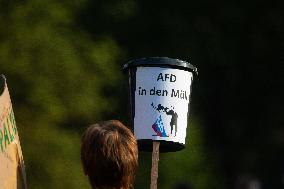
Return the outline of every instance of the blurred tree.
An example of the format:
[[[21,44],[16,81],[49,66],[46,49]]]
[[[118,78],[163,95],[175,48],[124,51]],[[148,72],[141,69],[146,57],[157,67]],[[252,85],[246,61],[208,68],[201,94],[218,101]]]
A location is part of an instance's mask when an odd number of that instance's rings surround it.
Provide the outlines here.
[[[72,132],[72,129],[82,130],[82,126],[111,114],[116,114],[120,108],[118,99],[121,83],[121,75],[120,68],[116,63],[122,54],[114,39],[107,35],[97,35],[94,40],[90,35],[79,28],[74,20],[77,13],[86,1],[66,2],[29,0],[27,1],[1,1],[0,8],[0,71],[6,75],[11,93],[20,134],[26,163],[29,187],[34,188],[88,188],[87,182],[82,173],[80,162],[80,144],[78,132]]]

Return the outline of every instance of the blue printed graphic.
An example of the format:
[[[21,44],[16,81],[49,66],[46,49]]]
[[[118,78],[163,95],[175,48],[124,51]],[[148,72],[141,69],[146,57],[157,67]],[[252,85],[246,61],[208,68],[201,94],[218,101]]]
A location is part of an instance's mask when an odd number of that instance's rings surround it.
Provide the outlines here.
[[[160,115],[152,126],[153,129],[156,133],[157,134],[152,136],[168,137],[168,135],[166,133],[163,122],[161,116],[162,115]]]
[[[171,120],[169,126],[170,124],[170,134],[173,135],[173,130],[174,132],[174,136],[178,135],[177,134],[177,130],[178,128],[177,124],[178,116],[177,112],[174,111],[174,107],[173,106],[169,107],[171,108],[163,106],[162,104],[158,104],[157,107],[153,105],[155,104],[152,101],[151,106],[160,113],[164,113],[168,116],[171,116]],[[155,130],[153,125],[152,127],[157,134],[157,136],[161,136],[159,134],[160,130]],[[160,117],[162,124],[162,131],[165,133],[164,125],[162,121],[161,116]],[[167,135],[163,137],[167,137],[170,135],[164,134]],[[157,122],[159,118],[158,118],[156,122]]]

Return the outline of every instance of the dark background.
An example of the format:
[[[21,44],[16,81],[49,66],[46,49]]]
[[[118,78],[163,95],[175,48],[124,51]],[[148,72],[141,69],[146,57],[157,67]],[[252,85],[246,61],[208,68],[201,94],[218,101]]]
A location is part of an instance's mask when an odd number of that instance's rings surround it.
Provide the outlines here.
[[[200,72],[194,80],[186,151],[162,154],[160,162],[159,188],[173,188],[179,184],[190,185],[194,188],[275,189],[284,188],[284,141],[283,112],[284,32],[284,7],[282,1],[211,1],[207,0],[193,1],[159,1],[112,0],[100,1],[81,0],[74,2],[64,1],[39,1],[35,0],[17,1],[2,1],[0,3],[0,72],[6,75],[20,134],[30,188],[88,188],[87,180],[83,176],[79,160],[80,136],[83,130],[88,124],[105,119],[119,119],[127,123],[127,75],[122,75],[121,66],[129,60],[143,57],[164,56],[185,60],[196,66]],[[140,153],[140,165],[135,188],[149,188],[151,153]]]

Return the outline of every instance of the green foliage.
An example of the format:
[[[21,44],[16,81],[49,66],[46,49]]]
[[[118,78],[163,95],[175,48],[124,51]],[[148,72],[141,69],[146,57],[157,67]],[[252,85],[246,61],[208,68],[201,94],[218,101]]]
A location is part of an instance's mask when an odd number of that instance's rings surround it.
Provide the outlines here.
[[[23,129],[20,131],[25,158],[26,168],[29,188],[41,188],[45,189],[52,188],[89,188],[87,180],[83,174],[80,162],[80,140],[79,141],[80,136],[76,133],[65,130],[59,128],[55,128],[49,125],[32,123],[33,128]]]
[[[120,67],[116,63],[121,53],[114,39],[106,35],[102,36],[97,36],[95,41],[86,33],[76,26],[75,19],[76,13],[85,2],[79,1],[74,4],[67,2],[29,0],[24,2],[17,1],[1,2],[0,21],[1,28],[0,35],[0,72],[6,75],[15,111],[17,123],[20,133],[27,170],[29,188],[88,188],[87,180],[83,175],[80,162],[80,136],[78,132],[81,126],[89,122],[101,119],[105,112],[112,113],[116,110],[118,103],[113,103],[115,94],[106,96],[104,92],[105,88],[117,89],[117,84],[121,79]]]

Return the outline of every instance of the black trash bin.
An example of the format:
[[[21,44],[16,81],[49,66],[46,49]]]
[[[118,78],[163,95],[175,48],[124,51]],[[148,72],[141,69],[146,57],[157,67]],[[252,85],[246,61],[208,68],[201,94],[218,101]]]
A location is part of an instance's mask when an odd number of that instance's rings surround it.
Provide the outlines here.
[[[188,120],[190,97],[193,78],[197,73],[197,68],[191,64],[182,60],[163,57],[149,57],[130,61],[124,65],[123,70],[128,72],[129,76],[130,110],[130,123],[138,143],[139,150],[146,151],[152,151],[152,141],[160,141],[160,152],[168,152],[181,150],[185,147],[186,129],[188,124]]]

